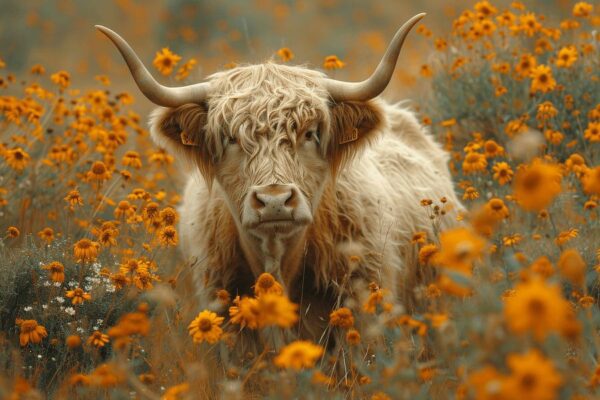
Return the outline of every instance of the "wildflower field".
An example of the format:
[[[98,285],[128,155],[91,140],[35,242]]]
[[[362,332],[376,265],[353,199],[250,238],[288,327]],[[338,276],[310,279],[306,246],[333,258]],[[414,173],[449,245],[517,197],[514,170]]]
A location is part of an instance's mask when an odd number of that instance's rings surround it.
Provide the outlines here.
[[[600,6],[592,3],[559,1],[566,17],[555,18],[537,3],[473,1],[454,14],[447,29],[437,29],[424,18],[407,40],[422,40],[425,57],[397,78],[390,97],[405,98],[398,88],[409,84],[416,88],[408,104],[448,152],[456,189],[468,211],[459,215],[461,227],[440,233],[439,240],[415,231],[411,242],[422,269],[436,278],[412,290],[419,302],[412,312],[388,293],[385,282],[372,282],[361,304],[345,304],[329,315],[329,331],[345,339],[331,344],[297,339],[298,306],[288,299],[279,282],[266,272],[258,277],[251,297],[217,290],[211,304],[197,304],[190,281],[192,266],[178,253],[178,207],[183,188],[179,165],[173,155],[151,143],[147,129],[147,109],[136,108],[143,99],[136,90],[125,91],[106,74],[89,77],[79,88],[75,83],[78,73],[37,63],[11,73],[11,60],[0,47],[0,399],[201,399],[205,398],[340,399],[600,399],[600,223],[598,217],[600,185]],[[172,82],[188,81],[205,60],[181,56],[172,47],[156,45],[152,73]],[[322,54],[318,67],[332,74],[369,70],[358,54],[348,59],[333,49]],[[451,205],[444,198],[418,200],[435,227]],[[294,2],[256,1],[259,7],[269,6],[277,17],[294,19]],[[282,63],[304,62],[290,42],[289,47],[271,48],[273,60]],[[264,345],[260,351],[235,352],[249,334]],[[380,54],[379,33],[365,41]],[[233,52],[219,66],[235,69]],[[324,9],[336,11],[336,1],[322,1]],[[181,37],[193,38],[193,32],[181,30]]]

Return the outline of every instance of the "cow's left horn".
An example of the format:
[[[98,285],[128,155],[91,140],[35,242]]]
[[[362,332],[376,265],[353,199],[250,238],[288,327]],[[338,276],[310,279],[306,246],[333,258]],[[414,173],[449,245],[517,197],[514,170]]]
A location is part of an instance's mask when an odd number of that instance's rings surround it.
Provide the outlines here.
[[[397,31],[375,71],[368,79],[360,82],[347,82],[330,79],[325,79],[324,84],[332,99],[336,101],[348,101],[352,100],[361,101],[365,101],[373,98],[379,95],[387,86],[390,81],[396,65],[399,54],[405,39],[410,31],[426,14],[422,13],[413,17],[409,20]]]
[[[116,46],[120,52],[128,66],[135,81],[142,93],[152,102],[158,105],[169,107],[176,107],[188,103],[200,103],[206,98],[210,90],[210,84],[206,82],[180,87],[167,87],[160,84],[155,80],[143,64],[135,52],[122,37],[110,29],[96,24],[96,28],[106,35]]]

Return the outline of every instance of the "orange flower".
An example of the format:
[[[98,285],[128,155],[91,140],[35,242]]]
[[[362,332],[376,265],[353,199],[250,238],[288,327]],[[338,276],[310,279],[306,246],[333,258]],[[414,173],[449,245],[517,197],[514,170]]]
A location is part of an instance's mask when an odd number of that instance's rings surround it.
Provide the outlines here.
[[[20,236],[20,232],[19,229],[13,226],[9,226],[7,229],[7,236],[11,238],[16,238]]]
[[[574,17],[586,17],[590,16],[593,11],[593,5],[586,2],[579,2],[574,5],[572,12]]]
[[[487,165],[487,161],[484,155],[480,153],[474,152],[469,152],[465,157],[462,166],[463,171],[465,174],[469,174],[477,172],[485,171]]]
[[[66,297],[72,299],[72,304],[75,305],[79,304],[83,304],[84,300],[91,300],[91,296],[89,293],[85,293],[81,288],[75,288],[77,289],[67,291],[66,293]]]
[[[561,288],[556,285],[549,285],[538,279],[533,279],[528,282],[517,284],[513,295],[507,298],[504,313],[505,322],[510,330],[515,333],[520,334],[531,332],[537,340],[542,341],[549,332],[561,332],[568,322],[568,318],[570,310],[569,304],[562,296]]]
[[[581,183],[582,181],[584,191],[589,194],[593,194],[600,195],[600,166],[596,166],[595,168],[587,169],[581,178]]]
[[[290,301],[287,297],[272,293],[265,293],[258,298],[259,318],[258,323],[259,327],[263,327],[272,325],[276,325],[283,328],[290,328],[297,322],[298,318],[297,312],[298,306]]]
[[[511,181],[514,173],[509,164],[505,162],[499,162],[494,164],[492,168],[493,172],[494,172],[493,177],[501,186]]]
[[[240,298],[238,295],[233,301],[234,306],[229,307],[230,321],[234,324],[239,324],[242,328],[247,327],[251,329],[257,329],[259,324],[260,310],[257,299],[246,297]]]
[[[438,247],[434,244],[427,244],[422,247],[419,251],[418,260],[419,258],[419,263],[424,266],[424,265],[428,265],[433,256],[439,251]]]
[[[49,271],[50,275],[50,279],[55,282],[60,282],[60,283],[64,282],[65,278],[64,269],[64,265],[59,262],[55,261],[42,267],[42,269]]]
[[[513,190],[516,198],[522,208],[531,211],[533,210],[538,211],[548,206],[552,201],[561,191],[561,178],[560,169],[555,165],[535,162],[518,171],[515,180]]]
[[[530,90],[534,93],[539,91],[543,93],[546,93],[553,90],[556,86],[556,82],[553,77],[552,73],[551,68],[545,65],[540,65],[532,69],[531,74],[532,81]]]
[[[172,226],[166,226],[161,229],[158,235],[159,242],[165,247],[172,246],[176,246],[178,242],[178,237],[176,229]]]
[[[340,60],[336,55],[331,55],[326,57],[323,65],[325,69],[330,69],[328,70],[336,69],[340,69],[344,67],[345,63]]]
[[[270,293],[279,295],[283,295],[283,289],[281,285],[277,282],[271,274],[267,273],[262,273],[258,278],[254,287],[254,291],[256,298],[263,294]]]
[[[3,154],[6,160],[6,163],[12,168],[18,171],[22,171],[26,167],[29,162],[30,158],[29,154],[25,152],[22,148],[18,147],[16,149],[8,150]]]
[[[355,346],[361,343],[361,335],[356,329],[352,328],[347,331],[346,336],[346,341],[351,345]]]
[[[43,240],[48,244],[50,244],[54,239],[54,230],[48,227],[46,228],[45,228],[39,232],[38,233],[38,237]]]
[[[98,255],[99,243],[92,241],[88,239],[82,239],[75,243],[74,247],[74,251],[75,259],[79,262],[84,263],[94,261]]]
[[[44,326],[38,325],[37,321],[33,320],[21,320],[16,322],[19,326],[20,330],[19,338],[20,344],[23,347],[30,343],[36,344],[41,342],[43,338],[47,337],[47,332]]]
[[[588,124],[587,128],[584,132],[584,138],[588,140],[593,143],[598,142],[600,142],[600,122],[594,122],[590,121]]]
[[[562,252],[562,253],[557,264],[561,274],[565,278],[575,285],[581,286],[584,284],[586,271],[586,264],[585,262],[577,250],[573,249],[569,249]]]
[[[83,201],[82,199],[79,191],[75,189],[76,190],[71,190],[64,199],[68,204],[69,202],[70,209],[72,210],[76,207],[74,206],[79,206],[83,205]]]
[[[68,87],[70,83],[70,76],[68,72],[64,71],[59,71],[51,75],[51,81],[58,85],[59,86],[64,89]]]
[[[225,319],[222,317],[218,317],[216,313],[206,310],[204,310],[198,314],[196,318],[189,324],[188,328],[189,334],[195,343],[200,343],[204,341],[210,344],[216,343],[221,337],[223,332],[220,326]]]
[[[457,228],[441,232],[440,239],[441,250],[434,256],[433,263],[449,269],[458,271],[470,276],[472,272],[472,264],[475,260],[479,259],[482,254],[485,247],[485,241],[472,231],[466,228]]]
[[[352,312],[349,308],[343,307],[333,311],[330,315],[330,324],[333,326],[337,326],[341,327],[345,329],[351,328],[354,324],[354,315],[353,317]]]
[[[87,340],[87,344],[99,348],[103,347],[108,343],[110,339],[109,339],[108,335],[104,334],[101,332],[97,330],[92,333]]]
[[[181,59],[181,57],[173,53],[167,48],[164,48],[160,51],[156,52],[156,55],[153,61],[153,64],[157,69],[160,73],[166,76],[171,74],[175,66]]]
[[[553,362],[545,357],[536,349],[533,349],[524,354],[511,354],[507,356],[506,362],[512,373],[506,379],[502,387],[503,398],[510,399],[527,399],[550,400],[554,399],[558,397],[558,391],[563,382],[563,378],[555,367]]]
[[[293,369],[298,371],[307,368],[313,368],[317,360],[320,359],[324,352],[323,348],[308,341],[295,341],[283,348],[278,356],[274,360],[275,365],[281,368]]]
[[[142,166],[142,162],[138,152],[132,151],[127,151],[124,155],[122,159],[122,164],[125,166],[129,166],[133,168],[140,169]]]
[[[92,181],[94,180],[99,181],[107,180],[111,178],[111,173],[106,166],[102,161],[97,161],[93,163],[91,168],[87,174],[87,178]]]
[[[286,62],[291,60],[294,58],[294,54],[293,53],[289,48],[286,47],[278,49],[276,54],[278,55],[283,62]]]
[[[578,57],[577,49],[573,46],[568,46],[560,49],[557,56],[556,63],[557,67],[562,68],[569,68],[577,61]]]

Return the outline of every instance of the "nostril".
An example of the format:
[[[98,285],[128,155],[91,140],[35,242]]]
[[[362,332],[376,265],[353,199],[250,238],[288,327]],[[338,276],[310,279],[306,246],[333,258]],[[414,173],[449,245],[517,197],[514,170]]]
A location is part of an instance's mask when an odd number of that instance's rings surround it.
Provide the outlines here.
[[[291,208],[296,208],[297,204],[297,198],[298,196],[295,189],[291,189],[290,192],[289,196],[285,201],[285,206]]]
[[[251,197],[251,207],[256,210],[259,210],[265,207],[267,205],[258,197],[258,193],[257,191],[253,191]]]

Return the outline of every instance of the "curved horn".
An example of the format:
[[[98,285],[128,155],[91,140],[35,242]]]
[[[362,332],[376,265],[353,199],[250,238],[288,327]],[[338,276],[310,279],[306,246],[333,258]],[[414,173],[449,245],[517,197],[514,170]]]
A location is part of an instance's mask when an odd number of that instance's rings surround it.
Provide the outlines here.
[[[207,82],[181,87],[167,87],[160,84],[155,80],[143,64],[135,52],[123,38],[110,29],[100,25],[94,26],[109,38],[116,46],[126,62],[137,85],[143,94],[152,102],[158,105],[169,107],[176,107],[188,103],[198,103],[207,97],[211,85]]]
[[[399,54],[405,39],[410,31],[426,14],[422,13],[413,17],[409,20],[397,31],[375,71],[368,79],[360,82],[348,82],[325,78],[324,84],[332,99],[336,101],[347,101],[351,100],[364,101],[371,99],[379,95],[387,86],[390,81],[396,65]]]

